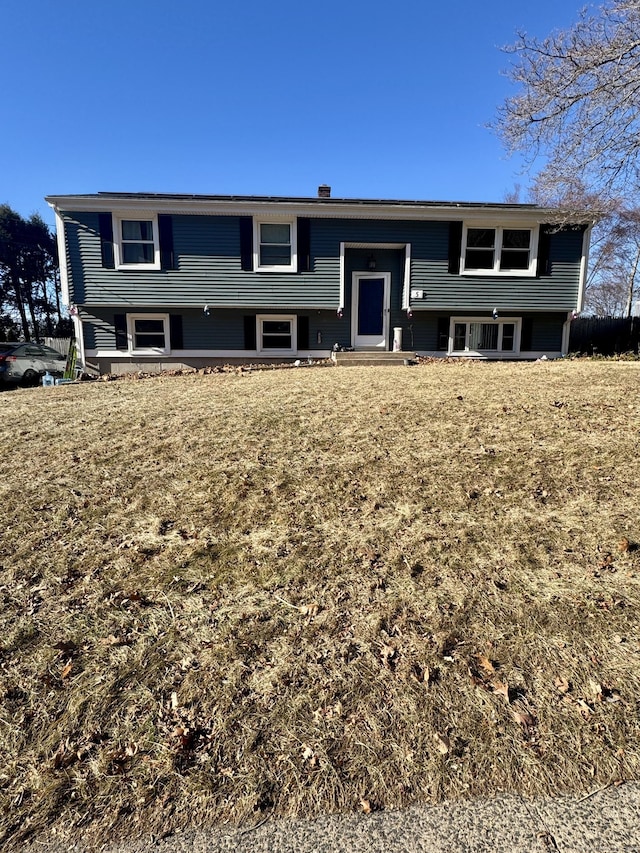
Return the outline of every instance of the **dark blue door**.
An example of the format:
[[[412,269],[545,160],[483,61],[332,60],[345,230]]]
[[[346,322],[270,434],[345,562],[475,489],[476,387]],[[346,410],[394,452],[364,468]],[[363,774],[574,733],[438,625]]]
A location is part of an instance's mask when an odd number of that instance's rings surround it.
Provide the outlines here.
[[[384,278],[361,278],[359,282],[358,307],[358,324],[357,335],[362,336],[377,336],[383,334],[384,284]]]

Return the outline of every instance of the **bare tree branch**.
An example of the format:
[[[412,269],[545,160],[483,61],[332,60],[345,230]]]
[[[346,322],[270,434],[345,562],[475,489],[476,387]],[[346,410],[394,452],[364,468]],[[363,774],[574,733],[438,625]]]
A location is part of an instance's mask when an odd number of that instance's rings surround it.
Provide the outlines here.
[[[573,28],[554,33],[542,40],[519,32],[516,43],[504,50],[515,59],[507,74],[518,88],[518,92],[504,102],[494,126],[510,152],[523,152],[529,164],[544,156],[549,182],[572,184],[577,175],[582,182],[614,197],[623,197],[631,204],[637,204],[640,196],[640,0],[609,0],[594,17],[584,9]]]

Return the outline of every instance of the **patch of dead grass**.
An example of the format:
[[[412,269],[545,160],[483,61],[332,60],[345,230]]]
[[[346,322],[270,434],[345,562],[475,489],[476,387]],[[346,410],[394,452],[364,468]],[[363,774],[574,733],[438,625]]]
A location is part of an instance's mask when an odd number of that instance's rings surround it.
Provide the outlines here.
[[[635,364],[433,364],[418,368],[346,368],[180,377],[18,391],[0,396],[2,539],[0,543],[0,696],[2,837],[10,844],[51,827],[63,834],[78,828],[95,839],[205,822],[258,820],[263,814],[310,815],[326,810],[396,807],[409,802],[514,791],[527,795],[586,790],[638,775],[640,496],[637,475],[640,427],[639,372]]]

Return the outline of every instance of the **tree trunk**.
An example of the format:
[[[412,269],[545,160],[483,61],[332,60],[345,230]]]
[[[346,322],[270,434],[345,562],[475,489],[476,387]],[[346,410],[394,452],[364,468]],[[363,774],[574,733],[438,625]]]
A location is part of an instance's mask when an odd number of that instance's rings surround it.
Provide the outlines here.
[[[33,293],[31,287],[27,285],[26,290],[26,300],[28,305],[32,323],[33,335],[36,341],[40,342],[40,331],[36,315],[33,297]]]
[[[31,336],[25,306],[23,301],[20,282],[18,278],[14,274],[9,277],[15,294],[16,306],[20,315],[23,332],[24,337],[26,341],[31,341]]]
[[[625,306],[624,317],[629,318],[631,315],[633,304],[633,298],[637,273],[640,262],[640,245],[637,250],[634,262],[631,270],[629,274],[628,283],[626,304]]]
[[[49,336],[53,336],[53,329],[51,311],[51,304],[49,300],[49,295],[47,291],[47,283],[44,278],[40,283],[42,295],[42,301],[44,308],[46,319],[46,334]]]

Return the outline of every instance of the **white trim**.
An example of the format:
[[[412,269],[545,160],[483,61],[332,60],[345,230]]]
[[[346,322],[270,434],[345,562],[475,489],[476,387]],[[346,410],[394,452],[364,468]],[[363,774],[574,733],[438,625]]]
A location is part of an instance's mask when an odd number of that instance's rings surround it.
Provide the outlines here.
[[[581,260],[579,278],[579,285],[576,306],[576,312],[579,313],[583,310],[585,298],[586,280],[588,267],[590,244],[592,226],[588,225],[584,232],[583,237],[582,255]]]
[[[158,217],[156,213],[142,213],[135,219],[128,212],[118,211],[112,213],[113,244],[115,269],[122,270],[157,270],[161,269],[158,223]],[[151,221],[152,225],[154,252],[154,262],[133,264],[123,262],[122,242],[122,221]]]
[[[297,218],[294,216],[277,216],[268,217],[262,216],[253,218],[253,266],[255,272],[286,272],[293,273],[297,272]],[[263,224],[285,224],[289,225],[290,233],[290,251],[291,261],[289,264],[275,265],[260,265],[261,227]]]
[[[173,361],[181,359],[222,358],[256,358],[260,356],[266,357],[267,353],[260,353],[256,350],[239,349],[199,350],[172,350],[167,356],[153,356],[141,354],[138,358],[156,361],[160,358],[167,361]],[[88,358],[107,358],[114,359],[118,358],[129,362],[133,356],[125,350],[91,349],[86,351]],[[331,350],[324,350],[300,350],[295,353],[274,354],[274,358],[280,359],[294,355],[302,359],[310,357],[315,360],[330,358]]]
[[[464,222],[463,227],[459,273],[463,276],[535,277],[536,272],[539,238],[539,226],[530,226],[509,222],[503,219],[500,225],[493,222],[488,223]],[[529,265],[526,269],[507,269],[503,270],[500,268],[503,234],[504,230],[521,230],[530,232]],[[484,227],[493,230],[495,234],[495,243],[493,248],[494,258],[493,267],[489,269],[466,267],[466,253],[468,248],[467,239],[469,228],[480,229]]]
[[[419,357],[438,358],[464,358],[489,361],[531,361],[543,358],[551,360],[561,358],[563,354],[559,351],[521,351],[517,353],[498,353],[491,352],[490,354],[482,353],[448,353],[442,350],[432,351],[423,350],[415,352]]]
[[[391,272],[384,272],[352,271],[351,339],[354,349],[373,348],[388,352],[389,344],[390,304]],[[383,278],[383,328],[379,342],[373,341],[369,342],[365,339],[375,337],[358,335],[358,313],[359,291],[358,283],[362,280],[375,280]]]
[[[84,340],[82,320],[78,312],[71,316],[74,329],[74,333],[78,350],[77,350],[79,359],[83,368],[86,367],[86,353]]]
[[[190,304],[180,303],[163,303],[159,306],[157,300],[147,306],[151,310],[161,308],[166,311],[181,310],[202,312],[204,304],[208,305],[210,312],[226,310],[257,310],[266,311],[270,309],[270,305],[252,303],[232,304],[217,303],[210,300],[203,304],[202,300]],[[307,304],[303,306],[299,304],[279,305],[278,310],[289,312],[308,311],[324,311],[331,312],[335,310],[335,306],[326,304]],[[122,300],[118,302],[88,302],[78,303],[78,308],[84,310],[95,309],[99,310],[109,308],[117,309],[121,313],[126,311],[128,306],[123,306]],[[145,309],[146,304],[136,301],[135,308],[141,311]]]
[[[58,252],[61,292],[62,303],[68,308],[70,305],[70,300],[69,277],[67,259],[66,244],[64,220],[59,210],[54,205],[50,205],[54,210],[56,222],[56,236]]]
[[[520,351],[522,317],[501,317],[497,318],[477,316],[472,317],[458,316],[451,316],[450,321],[447,355],[464,355],[472,357],[501,357],[506,358],[515,357]],[[467,324],[478,323],[498,326],[498,348],[494,350],[470,350],[466,344],[464,350],[454,350],[455,324]],[[506,324],[514,324],[514,342],[512,350],[502,350],[500,346],[502,341],[502,327]],[[468,341],[469,329],[465,334],[465,341]]]
[[[561,351],[563,356],[567,355],[569,350],[570,332],[571,324],[573,316],[573,312],[568,312],[566,321],[564,322],[563,326],[561,344]]]
[[[258,314],[256,317],[256,351],[258,355],[271,355],[275,357],[286,355],[292,355],[297,353],[297,315],[271,314]],[[274,349],[263,347],[263,338],[262,323],[273,321],[279,322],[286,321],[290,323],[291,348]]]
[[[346,242],[340,242],[339,267],[339,298],[338,313],[344,312],[345,304],[345,256]]]
[[[346,241],[344,244],[345,248],[352,249],[385,249],[396,250],[405,249],[406,245],[406,242],[395,243],[385,242],[373,242],[369,241],[363,242]]]
[[[157,213],[220,215],[282,216],[284,211],[287,216],[312,216],[316,218],[336,218],[448,221],[465,221],[474,223],[503,225],[507,222],[522,222],[524,227],[531,227],[554,220],[559,216],[555,208],[521,205],[486,205],[467,202],[445,204],[424,202],[388,204],[383,200],[363,203],[355,200],[333,201],[298,198],[220,197],[216,198],[197,196],[179,198],[163,195],[125,198],[119,195],[101,193],[90,195],[49,195],[45,200],[56,210],[74,212],[116,210],[137,216],[139,212],[152,210]],[[587,223],[592,220],[586,213],[574,221]]]
[[[126,313],[128,348],[128,354],[133,355],[147,355],[151,356],[166,355],[170,353],[170,325],[168,313],[138,313]],[[165,343],[163,348],[158,347],[138,348],[135,347],[135,320],[162,320]]]
[[[405,248],[404,280],[403,282],[402,297],[402,310],[408,310],[410,307],[411,273],[411,243],[406,243]]]

